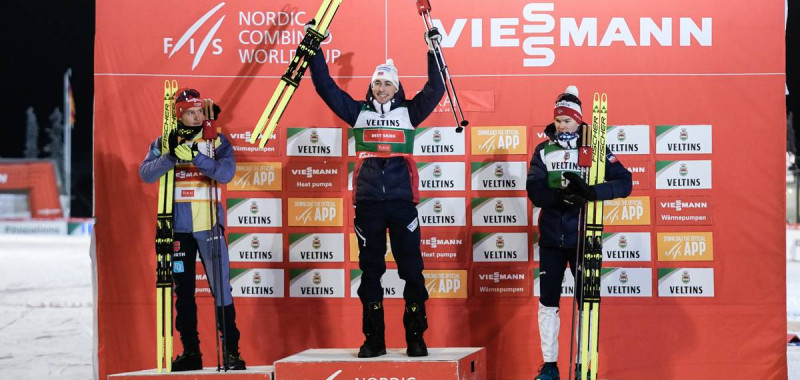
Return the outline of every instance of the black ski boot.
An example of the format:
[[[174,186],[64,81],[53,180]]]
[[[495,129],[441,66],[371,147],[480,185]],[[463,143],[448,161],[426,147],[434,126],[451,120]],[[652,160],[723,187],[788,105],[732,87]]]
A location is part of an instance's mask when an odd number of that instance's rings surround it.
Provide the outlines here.
[[[241,357],[239,353],[238,343],[240,337],[240,333],[236,326],[236,315],[234,305],[230,304],[223,307],[216,307],[218,326],[218,330],[221,334],[223,347],[225,348],[225,354],[223,358],[223,369],[228,370],[246,370],[245,362]]]
[[[194,348],[196,349],[185,349],[183,353],[175,358],[172,362],[172,371],[175,372],[187,371],[196,370],[202,370],[203,367],[202,362],[202,355],[199,350],[200,349]]]
[[[245,361],[243,360],[238,352],[229,351],[227,355],[224,360],[224,368],[227,370],[246,370]]]
[[[360,348],[358,354],[358,358],[368,358],[380,356],[386,354],[385,337],[384,310],[381,302],[373,302],[364,306],[362,314],[362,331],[366,338],[364,343]]]
[[[426,314],[424,304],[409,303],[405,307],[405,311],[403,317],[403,322],[405,329],[405,337],[407,345],[407,355],[413,357],[428,356],[427,348],[423,338],[423,333],[428,327]]]

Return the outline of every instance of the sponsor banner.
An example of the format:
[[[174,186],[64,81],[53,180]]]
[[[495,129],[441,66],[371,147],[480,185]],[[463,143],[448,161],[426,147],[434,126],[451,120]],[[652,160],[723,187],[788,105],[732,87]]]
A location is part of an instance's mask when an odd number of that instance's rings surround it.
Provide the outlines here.
[[[528,235],[524,232],[519,233],[472,233],[473,255],[473,262],[528,262]]]
[[[465,156],[465,133],[457,133],[453,127],[421,127],[416,129],[414,145],[414,156]]]
[[[523,161],[521,162],[513,162],[496,161],[492,162],[471,162],[471,189],[479,191],[506,191],[525,190],[527,174],[527,163]]]
[[[228,136],[232,146],[233,150],[236,155],[247,155],[254,153],[260,156],[280,156],[280,153],[278,149],[277,134],[278,128],[272,135],[266,145],[262,148],[260,148],[258,142],[260,138],[256,140],[256,144],[251,144],[250,141],[252,134],[251,127],[244,131],[229,132]]]
[[[669,197],[656,197],[656,224],[663,225],[712,225],[712,210],[711,197],[707,196],[673,196]]]
[[[62,219],[63,220],[26,220],[4,221],[0,221],[0,234],[13,234],[36,235],[67,235],[67,221]]]
[[[197,267],[195,277],[196,284],[195,291],[195,296],[202,297],[212,297],[209,285],[207,276],[204,271],[204,268],[201,266]]]
[[[521,154],[527,154],[527,128],[524,126],[508,126],[506,127],[471,127],[471,153],[474,155],[498,155]]]
[[[713,261],[713,243],[712,232],[672,232],[670,233],[657,233],[657,248],[659,261]]]
[[[683,160],[681,161],[656,161],[656,189],[712,189],[712,167],[711,160]]]
[[[342,298],[345,296],[344,277],[344,269],[290,269],[290,297],[295,298]]]
[[[281,162],[237,162],[235,174],[232,180],[228,183],[226,187],[228,191],[280,191],[282,187],[281,166]]]
[[[342,157],[342,128],[287,128],[287,156],[294,156],[333,157]]]
[[[465,164],[461,162],[417,162],[419,177],[419,190],[424,191],[462,191],[466,189],[465,180]]]
[[[601,268],[601,297],[652,297],[652,270],[649,268]]]
[[[341,233],[293,233],[289,235],[289,262],[344,262],[344,235]]]
[[[227,219],[228,227],[282,227],[282,217],[281,213],[282,207],[282,200],[279,198],[227,198]]]
[[[359,262],[359,249],[357,236],[353,231],[349,235],[349,256],[351,262]],[[391,249],[391,243],[387,232],[386,239],[386,247],[385,260],[391,262],[395,262]]]
[[[632,188],[634,191],[639,190],[649,190],[651,187],[650,182],[650,178],[652,170],[651,165],[649,160],[630,160],[626,158],[623,163],[626,168],[632,175]]]
[[[342,178],[341,174],[342,166],[340,163],[316,162],[288,162],[286,172],[286,191],[290,192],[325,191],[333,191],[340,192],[342,186],[341,182]]]
[[[287,222],[289,226],[343,226],[343,202],[341,198],[289,198],[287,202],[288,204],[288,220]]]
[[[472,198],[472,226],[528,226],[527,213],[527,198],[523,197],[497,197],[493,198]]]
[[[232,268],[230,271],[230,283],[232,287],[232,293],[234,297],[281,298],[285,296],[284,289],[284,270],[278,269],[250,268],[246,269]]]
[[[607,132],[606,147],[616,155],[622,155],[641,154],[646,155],[650,153],[650,138],[649,125],[617,125],[608,127]]]
[[[348,136],[347,144],[348,154],[349,157],[354,157],[356,156],[356,152],[355,145],[356,145],[354,132],[352,128],[348,128],[347,130]]]
[[[658,268],[658,297],[714,297],[714,272],[713,268]]]
[[[501,297],[531,297],[532,283],[530,280],[530,274],[526,268],[476,268],[473,274],[473,295],[478,296]]]
[[[445,231],[435,228],[426,228],[421,230],[421,234],[420,247],[423,260],[427,263],[436,262],[465,262],[467,245],[460,232],[456,231]]]
[[[348,167],[348,178],[347,176],[348,191],[352,191],[353,189],[353,178],[354,172],[355,162],[349,162],[347,163]]]
[[[403,292],[405,284],[405,281],[400,278],[397,269],[387,269],[381,278],[380,282],[383,289],[383,294],[384,298],[403,298]],[[362,271],[358,269],[350,269],[350,298],[359,298],[357,291],[361,283]]]
[[[540,248],[538,244],[539,235],[538,231],[536,232],[532,232],[531,235],[531,249],[533,253],[534,261],[540,261]]]
[[[564,273],[563,278],[561,284],[562,291],[561,292],[561,297],[574,297],[575,293],[575,281],[573,276],[568,267]],[[534,268],[534,280],[533,291],[535,297],[541,297],[540,278],[540,272],[539,268]]]
[[[228,249],[230,258],[230,262],[282,262],[283,243],[282,234],[278,233],[228,233],[229,245]]]
[[[425,279],[426,288],[430,298],[467,298],[467,270],[424,270],[423,275]]]
[[[632,196],[627,198],[621,198],[603,201],[604,207],[603,211],[604,219],[604,224],[609,226],[624,225],[650,225],[650,197],[646,196]]]
[[[712,125],[676,125],[672,126],[660,125],[656,127],[656,154],[708,154],[712,153]]]
[[[603,261],[622,261],[631,262],[642,261],[649,262],[651,259],[651,236],[650,232],[611,232],[602,234],[603,238],[602,249],[603,247]]]
[[[466,202],[464,197],[437,197],[435,198],[420,198],[420,202],[417,206],[420,224],[422,226],[466,226]]]

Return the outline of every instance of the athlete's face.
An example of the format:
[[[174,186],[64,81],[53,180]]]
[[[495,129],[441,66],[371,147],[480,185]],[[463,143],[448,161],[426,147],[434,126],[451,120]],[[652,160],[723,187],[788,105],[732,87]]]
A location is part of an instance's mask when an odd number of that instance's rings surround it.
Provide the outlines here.
[[[180,119],[183,125],[190,127],[197,127],[202,125],[205,120],[205,116],[202,107],[192,107],[183,112]]]
[[[556,129],[556,133],[572,133],[577,131],[579,124],[572,118],[568,116],[559,115],[554,118],[554,122]]]
[[[394,96],[398,90],[390,80],[384,80],[377,79],[372,82],[372,95],[379,103],[384,104],[390,101]]]

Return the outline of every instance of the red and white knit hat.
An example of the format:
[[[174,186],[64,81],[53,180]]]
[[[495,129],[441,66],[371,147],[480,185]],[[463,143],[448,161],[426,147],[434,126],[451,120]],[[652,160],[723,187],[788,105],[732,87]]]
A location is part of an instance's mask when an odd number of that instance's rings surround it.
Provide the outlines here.
[[[554,117],[561,116],[568,116],[575,120],[579,124],[583,123],[582,118],[581,103],[578,97],[578,90],[576,86],[571,85],[566,88],[565,93],[559,95],[556,101],[554,109]]]
[[[179,120],[183,113],[187,110],[191,108],[198,107],[203,107],[203,102],[198,91],[194,89],[187,88],[180,90],[176,93],[175,104],[175,110],[176,116]]]

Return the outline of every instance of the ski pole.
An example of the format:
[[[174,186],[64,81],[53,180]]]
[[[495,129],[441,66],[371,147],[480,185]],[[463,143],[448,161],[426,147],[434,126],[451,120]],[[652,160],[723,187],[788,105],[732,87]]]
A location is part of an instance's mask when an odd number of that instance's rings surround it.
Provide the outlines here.
[[[456,124],[456,132],[460,134],[469,123],[464,117],[462,109],[459,102],[455,88],[441,49],[441,45],[436,41],[432,41],[436,58],[437,67],[439,68],[440,75],[444,83],[447,97],[452,107],[453,114]],[[434,28],[430,13],[431,8],[429,0],[416,0],[417,10],[422,19],[427,32]]]

